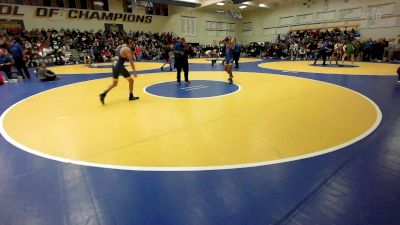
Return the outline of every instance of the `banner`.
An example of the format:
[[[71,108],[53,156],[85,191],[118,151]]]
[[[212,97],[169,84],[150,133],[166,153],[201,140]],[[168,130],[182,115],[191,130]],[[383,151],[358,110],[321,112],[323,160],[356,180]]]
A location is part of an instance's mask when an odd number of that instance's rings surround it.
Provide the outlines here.
[[[0,30],[4,30],[19,31],[24,30],[24,24],[23,20],[18,20],[0,19]]]
[[[112,24],[107,23],[103,24],[105,25],[105,31],[117,32],[118,31],[123,31],[123,24]]]
[[[34,15],[38,18],[53,19],[62,17],[69,20],[95,20],[109,22],[120,22],[143,23],[151,23],[153,18],[152,16],[146,15],[138,15],[126,13],[117,13],[105,11],[86,10],[74,9],[53,8],[47,7],[35,7]],[[0,16],[24,16],[24,14],[20,12],[19,6],[10,5],[6,5],[0,4]]]

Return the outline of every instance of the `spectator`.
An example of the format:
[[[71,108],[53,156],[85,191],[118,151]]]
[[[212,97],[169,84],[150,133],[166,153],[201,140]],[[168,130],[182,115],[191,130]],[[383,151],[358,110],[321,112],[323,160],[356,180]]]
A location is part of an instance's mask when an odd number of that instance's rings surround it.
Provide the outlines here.
[[[397,70],[398,78],[397,82],[400,82],[400,68],[399,66]]]
[[[394,46],[393,59],[399,61],[400,61],[400,38],[399,38],[396,45]]]
[[[235,68],[239,68],[239,64],[238,64],[240,57],[240,56],[242,49],[242,44],[241,46],[240,42],[237,42],[235,46],[234,45],[233,53],[233,57],[235,64]]]
[[[24,77],[28,79],[30,79],[30,74],[25,64],[24,57],[24,50],[20,44],[15,41],[17,40],[11,39],[9,41],[9,46],[10,52],[12,56],[15,63],[15,66],[19,72],[20,75]],[[25,75],[25,77],[23,74],[24,71]]]
[[[40,80],[41,81],[50,81],[59,80],[60,78],[52,71],[46,69],[46,67],[45,63],[40,63],[36,71],[36,74]]]
[[[15,77],[13,77],[11,72],[11,68],[14,63],[12,58],[7,54],[6,55],[6,50],[2,48],[0,48],[0,71],[3,71],[6,75],[8,79],[12,79]]]

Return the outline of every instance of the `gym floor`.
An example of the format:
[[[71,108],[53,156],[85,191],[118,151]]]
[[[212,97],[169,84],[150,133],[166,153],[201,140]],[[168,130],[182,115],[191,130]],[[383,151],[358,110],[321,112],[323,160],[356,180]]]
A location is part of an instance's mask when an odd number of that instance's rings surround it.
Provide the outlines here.
[[[95,66],[71,65],[49,68],[61,76],[61,80],[44,83],[35,78],[21,82],[0,86],[0,225],[73,225],[125,225],[138,224],[161,225],[190,225],[345,224],[400,224],[400,83],[396,82],[398,64],[346,62],[346,66],[314,66],[311,61],[270,61],[243,58],[238,69],[234,69],[234,84],[229,85],[220,60],[212,67],[209,59],[192,59],[190,63],[190,83],[176,84],[176,73],[167,67],[161,72],[161,62],[136,62],[139,75],[135,82],[134,94],[141,98],[136,101],[128,101],[128,84],[121,76],[118,86],[107,95],[105,106],[100,104],[98,96],[111,82],[111,64],[99,64]]]

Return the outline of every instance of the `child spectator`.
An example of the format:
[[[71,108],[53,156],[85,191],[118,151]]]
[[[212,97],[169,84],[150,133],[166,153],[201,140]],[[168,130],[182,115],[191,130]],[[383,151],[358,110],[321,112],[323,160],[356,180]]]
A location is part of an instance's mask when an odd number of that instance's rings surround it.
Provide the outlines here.
[[[60,78],[60,77],[56,75],[53,71],[47,70],[46,67],[45,63],[40,63],[37,69],[36,74],[40,81],[50,81],[59,80]]]

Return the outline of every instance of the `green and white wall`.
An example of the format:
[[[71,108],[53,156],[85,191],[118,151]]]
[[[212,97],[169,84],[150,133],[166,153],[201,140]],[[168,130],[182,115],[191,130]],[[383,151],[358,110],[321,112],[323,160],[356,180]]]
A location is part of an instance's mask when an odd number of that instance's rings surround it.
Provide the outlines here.
[[[383,37],[390,39],[396,39],[400,37],[400,0],[326,0],[319,0],[311,1],[305,0],[293,1],[287,4],[276,5],[274,9],[259,9],[242,13],[243,18],[238,25],[238,30],[243,41],[267,41],[275,40],[278,34],[286,34],[291,27],[302,26],[305,24],[323,25],[328,24],[352,24],[356,23],[360,24],[359,29],[363,39],[370,38],[377,39]]]

